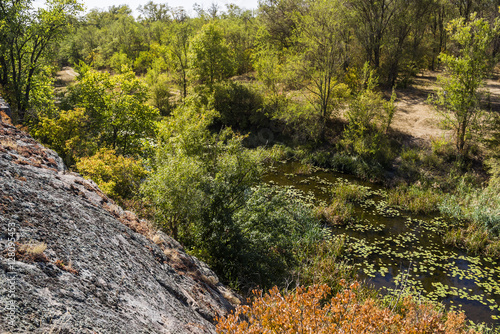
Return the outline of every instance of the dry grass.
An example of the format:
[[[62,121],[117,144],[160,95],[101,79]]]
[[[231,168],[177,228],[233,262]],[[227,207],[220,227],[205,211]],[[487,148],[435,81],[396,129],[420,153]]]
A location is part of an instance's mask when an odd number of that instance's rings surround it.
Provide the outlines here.
[[[42,243],[26,244],[20,245],[20,248],[24,250],[25,252],[30,254],[37,255],[42,253],[47,249],[47,245],[46,244],[41,242]]]
[[[16,260],[27,262],[50,262],[44,252],[47,248],[46,244],[42,242],[30,242],[25,244],[16,243],[16,250],[15,254]]]
[[[477,223],[471,223],[466,229],[456,228],[447,231],[444,237],[444,242],[453,246],[467,249],[469,251],[474,254],[484,254],[491,257],[496,258],[500,257],[500,239],[496,238],[492,238],[486,227]]]
[[[11,139],[12,138],[7,138],[3,137],[5,138],[0,138],[0,146],[10,150],[14,150],[16,151],[18,150],[18,146],[17,142]]]

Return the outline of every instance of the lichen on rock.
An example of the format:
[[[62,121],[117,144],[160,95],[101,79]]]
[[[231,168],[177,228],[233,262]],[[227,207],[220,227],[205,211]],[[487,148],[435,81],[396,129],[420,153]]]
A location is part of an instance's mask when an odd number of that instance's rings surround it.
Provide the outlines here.
[[[3,332],[28,333],[215,333],[214,318],[227,314],[240,299],[231,290],[223,286],[207,265],[184,252],[180,244],[167,235],[152,228],[150,224],[118,206],[101,191],[95,183],[67,170],[59,156],[41,145],[28,135],[15,127],[0,121],[0,256],[0,328]],[[9,238],[15,237],[15,257],[9,251]],[[12,323],[8,307],[13,307],[15,311]]]

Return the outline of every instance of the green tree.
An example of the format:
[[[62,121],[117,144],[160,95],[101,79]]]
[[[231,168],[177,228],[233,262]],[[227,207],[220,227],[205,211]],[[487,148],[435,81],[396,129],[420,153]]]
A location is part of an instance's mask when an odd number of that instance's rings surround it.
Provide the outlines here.
[[[125,5],[120,6],[110,6],[107,10],[97,9],[93,9],[83,17],[79,19],[76,25],[77,29],[70,34],[67,34],[61,45],[59,52],[60,61],[69,63],[77,64],[81,61],[85,61],[89,65],[101,69],[105,68],[109,69],[113,67],[116,70],[120,71],[119,63],[134,63],[141,53],[149,50],[149,45],[145,31],[150,28],[147,23],[141,24],[135,20],[129,7]],[[119,56],[115,56],[118,52]]]
[[[296,254],[322,238],[322,232],[310,206],[305,203],[297,192],[287,188],[255,186],[260,180],[262,169],[261,158],[254,152],[243,147],[242,138],[228,128],[218,133],[212,133],[209,129],[217,116],[216,112],[205,109],[191,99],[175,110],[171,116],[160,123],[154,170],[141,188],[156,208],[157,224],[183,243],[190,252],[204,260],[225,280],[237,284],[269,285],[285,276],[299,262]]]
[[[388,129],[394,115],[395,109],[394,103],[396,96],[393,90],[390,101],[384,101],[381,93],[376,91],[376,87],[378,79],[367,62],[364,66],[360,77],[358,80],[358,85],[354,92],[354,96],[350,102],[346,115],[349,123],[343,135],[342,143],[348,152],[353,153],[366,160],[377,160],[384,163],[384,156],[387,152],[387,143],[384,136]]]
[[[96,135],[88,114],[85,109],[81,108],[66,110],[61,110],[55,115],[41,115],[38,123],[32,127],[31,133],[36,138],[57,152],[68,166],[72,165],[78,157],[88,156],[93,154],[97,149],[97,144],[95,138]]]
[[[168,44],[168,53],[170,57],[170,61],[174,68],[174,73],[176,73],[176,77],[175,82],[180,86],[183,99],[187,97],[188,87],[189,54],[190,46],[190,41],[194,32],[194,28],[192,23],[188,21],[181,21],[170,24],[170,29],[172,30],[166,32],[166,37]]]
[[[242,147],[242,138],[236,135],[229,129],[217,134],[211,134],[208,128],[218,113],[203,108],[192,102],[188,103],[174,110],[171,117],[161,122],[159,126],[159,140],[156,151],[156,171],[145,185],[145,191],[160,209],[162,220],[168,230],[182,240],[190,240],[190,223],[199,224],[198,228],[214,219],[222,219],[225,213],[231,212],[241,205],[245,189],[258,180],[260,165],[250,151]]]
[[[413,68],[417,65],[421,65],[423,56],[416,58],[418,48],[423,38],[431,13],[436,7],[436,0],[409,1],[401,0],[352,0],[346,2],[347,13],[346,17],[350,18],[352,32],[355,37],[356,44],[351,45],[351,62],[356,62],[356,58],[352,56],[355,52],[355,46],[360,45],[364,57],[358,57],[362,62],[367,61],[390,86],[395,86],[401,69],[414,72]],[[361,67],[362,64],[355,64]]]
[[[30,95],[33,88],[33,82],[44,62],[51,55],[50,51],[55,42],[60,39],[68,26],[71,18],[82,10],[82,5],[75,0],[48,0],[45,8],[33,9],[33,0],[6,0],[0,2],[0,38],[1,42],[0,49],[0,84],[7,93],[7,97],[10,101],[14,111],[14,120],[25,122],[25,114],[29,107]]]
[[[252,71],[250,55],[253,48],[257,25],[255,16],[248,10],[243,10],[232,3],[231,5],[227,5],[227,14],[223,15],[224,19],[220,22],[225,32],[225,36],[232,53],[235,55],[235,64],[236,74],[240,75]]]
[[[294,45],[296,41],[295,37],[296,21],[293,17],[294,13],[301,8],[302,8],[305,1],[301,0],[264,0],[259,2],[259,9],[260,13],[259,18],[268,33],[267,37],[271,43],[277,45],[278,49],[289,48]]]
[[[158,116],[158,110],[147,104],[147,86],[130,71],[117,75],[112,76],[106,72],[99,72],[86,67],[78,78],[77,83],[69,89],[67,100],[71,107],[84,108],[90,117],[91,129],[95,135],[95,139],[100,143],[116,150],[120,154],[139,154],[142,146],[142,140],[154,136],[155,122]]]
[[[313,104],[321,115],[320,134],[321,139],[324,140],[327,120],[332,114],[334,110],[348,93],[347,86],[338,82],[346,59],[347,32],[344,28],[345,24],[338,18],[342,17],[341,4],[328,0],[310,1],[307,14],[299,16],[297,25],[300,33],[300,40],[304,46],[303,55],[304,65],[302,74],[311,82],[306,87],[314,97]]]
[[[263,184],[252,188],[243,207],[235,213],[234,218],[244,238],[246,247],[243,255],[240,282],[249,281],[262,287],[270,286],[290,274],[291,270],[301,265],[300,258],[314,245],[323,240],[323,231],[310,206],[303,198],[303,194],[295,189],[287,187],[271,186]]]
[[[171,100],[172,94],[170,91],[170,84],[168,76],[166,73],[161,73],[158,70],[151,68],[147,73],[145,78],[148,85],[148,92],[150,104],[159,110],[160,114],[163,116],[168,116],[173,108],[173,103]]]
[[[390,23],[398,9],[400,1],[396,0],[382,0],[378,1],[368,0],[351,0],[348,5],[352,8],[352,14],[353,20],[355,26],[354,31],[357,37],[364,49],[367,61],[376,69],[380,68],[382,47]]]
[[[137,10],[142,14],[139,16],[139,20],[149,23],[158,21],[165,22],[170,22],[170,16],[169,12],[170,10],[169,6],[165,3],[161,3],[157,4],[152,1],[148,1],[144,6],[140,5]]]
[[[454,130],[456,139],[456,147],[460,155],[465,154],[467,140],[471,131],[479,125],[482,113],[480,102],[481,93],[480,89],[484,84],[485,78],[491,73],[492,65],[490,49],[493,38],[499,34],[500,22],[497,18],[492,25],[484,19],[478,17],[474,14],[468,22],[463,18],[457,19],[450,22],[448,29],[451,34],[451,38],[456,44],[456,53],[441,53],[440,58],[446,69],[446,75],[438,76],[438,82],[441,87],[432,100],[448,125]]]
[[[215,112],[207,110],[189,101],[172,112],[172,116],[162,121],[159,127],[159,139],[157,144],[155,170],[143,186],[143,191],[157,209],[157,223],[189,248],[192,252],[212,265],[214,269],[226,277],[230,277],[236,270],[242,250],[241,234],[232,214],[244,205],[245,196],[250,186],[259,180],[261,167],[257,156],[242,146],[242,137],[238,136],[228,129],[216,134],[211,134],[208,128],[216,116]]]
[[[65,109],[41,115],[38,124],[34,125],[32,132],[34,136],[54,149],[62,156],[68,165],[72,165],[80,158],[94,155],[100,147],[107,147],[115,150],[119,155],[137,155],[141,153],[144,141],[155,136],[155,122],[159,114],[157,109],[147,105],[147,88],[131,71],[111,77],[109,73],[96,71],[84,66],[82,71],[76,83],[68,89],[68,95],[63,102]]]
[[[212,87],[214,83],[229,78],[234,72],[234,60],[229,48],[225,40],[223,31],[215,21],[204,25],[198,33],[193,39],[190,46],[190,57],[191,69],[198,80],[202,83]]]

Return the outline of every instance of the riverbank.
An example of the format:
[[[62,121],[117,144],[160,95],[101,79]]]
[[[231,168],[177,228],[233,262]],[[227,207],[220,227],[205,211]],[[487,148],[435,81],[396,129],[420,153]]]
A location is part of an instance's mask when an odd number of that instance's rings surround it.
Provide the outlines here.
[[[303,277],[313,277],[306,282],[316,283],[321,282],[336,286],[340,277],[345,279],[350,267],[360,280],[365,282],[364,286],[371,286],[390,296],[411,294],[420,296],[428,301],[442,303],[449,309],[461,309],[466,311],[467,317],[477,322],[496,323],[500,314],[497,308],[500,303],[500,289],[498,285],[500,270],[494,256],[473,255],[444,243],[447,228],[464,228],[461,221],[440,218],[434,214],[413,213],[388,205],[390,193],[380,186],[373,186],[352,176],[314,167],[305,167],[297,163],[283,163],[277,162],[264,180],[283,186],[291,186],[301,191],[308,199],[314,194],[317,205],[323,207],[322,213],[331,213],[321,217],[323,222],[331,232],[327,250],[321,248],[316,252],[320,256],[311,256],[311,260],[306,262]],[[330,206],[337,206],[340,198],[342,205],[349,204],[349,215],[341,220]],[[341,274],[334,278],[334,273]]]

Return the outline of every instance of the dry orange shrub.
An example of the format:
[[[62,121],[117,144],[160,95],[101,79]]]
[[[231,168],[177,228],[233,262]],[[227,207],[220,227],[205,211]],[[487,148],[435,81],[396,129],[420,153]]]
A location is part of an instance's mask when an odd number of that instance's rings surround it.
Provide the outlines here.
[[[217,333],[294,333],[312,333],[316,334],[325,333],[350,333],[354,334],[369,333],[403,333],[407,334],[426,333],[444,333],[448,334],[471,333],[475,332],[466,328],[464,314],[451,312],[446,315],[437,311],[430,305],[420,305],[408,298],[404,299],[400,313],[396,313],[387,308],[379,307],[373,299],[361,301],[357,297],[357,290],[360,284],[356,282],[347,287],[343,281],[344,289],[328,300],[332,290],[326,285],[313,285],[308,288],[300,287],[293,293],[282,295],[276,286],[265,295],[259,294],[251,305],[238,306],[236,311],[223,318],[218,319]]]

